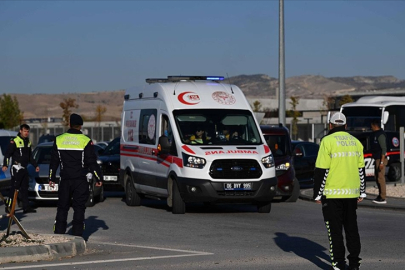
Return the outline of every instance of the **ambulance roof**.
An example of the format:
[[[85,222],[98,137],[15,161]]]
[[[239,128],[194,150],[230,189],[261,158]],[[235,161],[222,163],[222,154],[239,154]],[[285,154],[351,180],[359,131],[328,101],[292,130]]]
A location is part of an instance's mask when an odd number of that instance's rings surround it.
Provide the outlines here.
[[[125,96],[125,100],[155,100],[160,99],[165,102],[169,110],[180,109],[209,109],[213,108],[222,109],[245,109],[252,110],[242,91],[237,86],[223,83],[223,77],[217,76],[168,76],[167,79],[146,79],[147,85],[143,88],[136,88],[128,89]]]

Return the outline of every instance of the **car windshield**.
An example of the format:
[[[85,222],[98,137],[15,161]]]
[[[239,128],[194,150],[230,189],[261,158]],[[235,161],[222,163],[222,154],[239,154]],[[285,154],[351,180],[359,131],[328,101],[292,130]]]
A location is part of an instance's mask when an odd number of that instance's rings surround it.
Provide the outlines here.
[[[346,116],[347,122],[347,131],[371,131],[371,121],[374,119],[381,120],[381,116],[382,110],[378,107],[368,107],[363,106],[359,107],[343,107],[342,113]]]
[[[184,144],[217,145],[258,145],[262,143],[260,135],[252,114],[247,110],[204,109],[191,109],[189,110],[177,110],[173,111],[175,120],[181,139]]]
[[[275,157],[279,156],[283,156],[290,155],[290,149],[288,137],[285,135],[264,135],[267,144],[270,148],[272,153]]]
[[[102,154],[103,155],[111,155],[120,154],[120,137],[116,138],[107,145]]]
[[[48,145],[50,146],[42,146],[35,148],[35,150],[33,152],[33,157],[39,165],[40,164],[50,164],[51,157],[52,145]]]

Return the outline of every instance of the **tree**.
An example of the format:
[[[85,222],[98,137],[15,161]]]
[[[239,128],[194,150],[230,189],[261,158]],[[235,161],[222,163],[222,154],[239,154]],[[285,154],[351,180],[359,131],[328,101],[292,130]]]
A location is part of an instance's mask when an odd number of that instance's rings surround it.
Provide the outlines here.
[[[100,126],[100,122],[102,121],[103,116],[107,110],[105,106],[99,105],[96,108],[96,116],[95,121],[99,123],[99,127]]]
[[[11,95],[3,94],[4,95],[0,97],[0,125],[6,129],[10,129],[21,124],[23,120],[23,112],[20,111],[18,101],[16,97],[11,97]]]
[[[299,120],[298,119],[299,115],[300,117],[300,113],[297,109],[297,105],[299,104],[299,97],[293,96],[290,97],[291,100],[289,104],[291,105],[292,109],[288,111],[287,112],[287,116],[292,117],[292,134],[295,140],[297,138],[298,132],[298,128],[297,124]]]
[[[76,104],[75,103],[76,100],[71,98],[65,98],[63,103],[62,101],[60,104],[60,106],[63,110],[63,115],[62,117],[64,126],[67,127],[69,126],[69,118],[71,114],[72,113],[70,109],[73,108],[77,108],[80,106]]]
[[[324,99],[323,102],[324,110],[327,112],[335,109],[335,104],[336,98],[331,95],[325,95],[323,99]]]
[[[341,105],[348,103],[353,102],[353,98],[349,95],[348,94],[344,96],[339,100],[339,106],[343,106]]]
[[[256,100],[253,104],[253,111],[255,112],[259,112],[262,106],[260,102],[261,101]]]

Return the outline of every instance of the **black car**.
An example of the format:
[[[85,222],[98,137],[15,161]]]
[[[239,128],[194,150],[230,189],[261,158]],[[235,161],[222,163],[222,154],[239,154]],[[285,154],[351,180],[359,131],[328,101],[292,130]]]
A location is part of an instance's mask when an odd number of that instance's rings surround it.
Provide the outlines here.
[[[122,190],[122,187],[119,182],[120,160],[120,137],[117,137],[108,144],[105,149],[100,151],[98,158],[98,162],[100,166],[104,177],[103,182],[106,189],[113,190]]]
[[[51,153],[53,145],[53,142],[47,142],[37,145],[33,152],[33,157],[36,161],[41,171],[36,172],[34,167],[30,163],[27,168],[29,175],[29,183],[28,194],[29,200],[34,201],[54,201],[58,200],[59,169],[57,170],[56,175],[56,183],[54,187],[49,187],[49,168],[51,157]],[[90,181],[89,179],[89,187],[90,193],[88,201],[85,205],[89,207],[94,206],[95,202],[104,200],[104,186],[99,187],[95,186],[96,181],[94,175]]]
[[[314,174],[315,164],[317,156],[319,149],[319,145],[315,143],[311,142],[297,141],[292,141],[292,144],[294,160],[295,175],[299,182],[301,188],[312,188],[314,183]]]

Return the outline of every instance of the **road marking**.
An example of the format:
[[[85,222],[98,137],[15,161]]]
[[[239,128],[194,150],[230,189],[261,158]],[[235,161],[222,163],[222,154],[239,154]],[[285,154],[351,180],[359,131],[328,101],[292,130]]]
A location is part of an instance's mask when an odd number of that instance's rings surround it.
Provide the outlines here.
[[[201,252],[189,250],[185,250],[166,248],[153,247],[149,246],[144,246],[125,244],[108,243],[100,242],[92,242],[92,244],[97,244],[110,245],[131,247],[138,248],[150,249],[168,251],[178,252],[185,253],[189,253],[187,254],[174,255],[154,256],[147,257],[129,258],[118,259],[104,260],[88,261],[82,262],[60,263],[51,264],[31,265],[28,267],[31,268],[56,267],[65,266],[83,265],[94,264],[108,263],[123,262],[131,261],[150,260],[160,259],[175,258],[196,256],[202,256],[213,255],[213,253],[205,252]],[[26,267],[24,266],[16,266],[12,267],[5,267],[0,269],[21,269]]]

